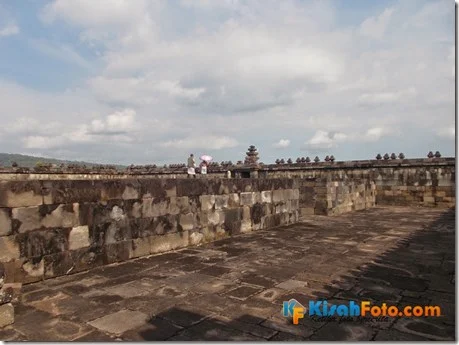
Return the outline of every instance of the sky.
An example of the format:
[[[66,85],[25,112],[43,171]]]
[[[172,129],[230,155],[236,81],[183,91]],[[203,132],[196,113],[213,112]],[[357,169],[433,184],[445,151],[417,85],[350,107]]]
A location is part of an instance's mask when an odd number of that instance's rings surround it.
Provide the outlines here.
[[[249,145],[258,147],[260,161],[266,164],[273,163],[275,159],[334,155],[337,160],[374,159],[377,153],[404,153],[407,158],[425,157],[429,151],[439,151],[445,156],[455,156],[455,75],[454,2],[450,0],[402,0],[396,1],[336,0],[92,0],[14,1],[0,0],[0,152],[29,154],[48,157],[104,163],[131,164],[155,164],[184,163],[189,154],[210,154],[218,162],[243,160]]]

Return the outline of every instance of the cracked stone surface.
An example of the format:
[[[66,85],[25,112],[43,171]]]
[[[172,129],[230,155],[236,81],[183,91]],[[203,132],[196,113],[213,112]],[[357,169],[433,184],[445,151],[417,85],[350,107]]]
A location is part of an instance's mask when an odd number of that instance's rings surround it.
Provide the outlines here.
[[[15,323],[0,330],[0,341],[82,341],[225,340],[248,341],[366,340],[389,341],[455,340],[455,231],[455,210],[399,207],[379,207],[371,209],[333,217],[307,216],[297,224],[244,234],[205,245],[138,259],[77,274],[25,285],[19,302],[15,304]],[[439,305],[443,316],[417,318],[396,317],[378,321],[314,319],[307,315],[296,325],[282,315],[282,302],[295,298],[307,307],[310,300],[327,299],[330,305],[355,301],[369,300],[378,305],[384,303],[401,307],[409,305]]]

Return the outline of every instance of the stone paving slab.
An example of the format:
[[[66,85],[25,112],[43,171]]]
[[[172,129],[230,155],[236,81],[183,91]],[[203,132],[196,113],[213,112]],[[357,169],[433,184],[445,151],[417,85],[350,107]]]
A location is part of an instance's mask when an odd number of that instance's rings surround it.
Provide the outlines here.
[[[0,330],[0,340],[62,341],[69,340],[86,341],[223,340],[253,341],[362,340],[392,341],[455,340],[455,210],[400,207],[378,207],[372,209],[331,217],[309,216],[297,224],[244,234],[205,245],[143,258],[24,286],[21,302],[15,305],[16,318],[14,324]],[[327,299],[330,305],[365,300],[396,305],[401,308],[408,305],[440,305],[443,316],[418,318],[395,317],[376,322],[364,322],[354,319],[341,322],[324,318],[319,320],[307,316],[295,325],[281,314],[282,302],[293,298],[307,306],[310,300]]]

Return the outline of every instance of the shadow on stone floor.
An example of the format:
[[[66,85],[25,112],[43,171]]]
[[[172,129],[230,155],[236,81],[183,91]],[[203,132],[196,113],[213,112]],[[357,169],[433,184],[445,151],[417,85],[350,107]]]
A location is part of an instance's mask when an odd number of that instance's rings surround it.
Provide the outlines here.
[[[345,274],[341,274],[327,284],[321,285],[320,279],[306,274],[293,278],[310,282],[305,294],[298,289],[274,301],[280,313],[268,318],[248,314],[232,319],[219,316],[217,312],[212,316],[189,311],[176,307],[158,314],[140,329],[123,334],[122,340],[211,340],[215,341],[230,340],[248,341],[267,340],[375,340],[379,341],[410,340],[426,341],[433,340],[455,340],[455,209],[450,209],[435,221],[407,236],[401,237],[397,244],[378,256],[371,258],[371,246],[359,248],[352,254],[367,257],[370,261],[349,269]],[[313,321],[306,315],[299,325],[292,325],[291,320],[281,316],[282,303],[288,295],[307,307],[310,300],[327,300],[328,305],[367,300],[373,305],[394,305],[401,309],[406,306],[440,306],[443,315],[439,317],[408,317],[383,318],[374,322],[362,322],[362,320],[328,321],[322,319]],[[341,262],[336,262],[337,268],[342,267],[348,268],[353,256],[343,256]],[[401,235],[394,229],[392,236]],[[314,285],[321,286],[320,289],[309,288]],[[384,243],[385,237],[381,236],[380,240]],[[170,322],[166,327],[164,322]]]
[[[451,209],[439,215],[438,211],[416,211],[387,208],[353,213],[336,218],[324,217],[311,224],[303,223],[293,227],[283,227],[242,237],[223,240],[202,248],[190,248],[182,251],[125,263],[120,266],[104,267],[82,275],[47,281],[29,287],[29,299],[35,298],[34,307],[22,305],[18,308],[18,319],[15,328],[0,332],[0,339],[19,340],[49,340],[108,341],[116,339],[136,341],[155,340],[233,340],[246,341],[269,340],[280,341],[329,340],[455,340],[455,210]],[[310,301],[325,299],[331,304],[367,300],[376,306],[385,303],[402,307],[408,305],[440,305],[442,312],[442,318],[393,318],[377,322],[314,320],[307,316],[295,325],[281,314],[282,302],[294,298],[307,307]],[[181,294],[181,290],[194,290],[193,279],[210,281],[221,280],[228,289],[221,293]],[[139,278],[147,280],[148,284],[155,284],[163,280],[172,283],[169,297],[160,295],[133,296],[138,288],[159,288],[155,286],[138,285]],[[281,266],[275,267],[275,256],[269,253],[283,243],[288,246],[296,243],[295,235],[301,239],[296,247],[287,247],[289,251],[296,251],[296,256],[283,260]],[[218,257],[204,265],[198,259],[204,251],[217,252],[224,249],[229,260],[225,261]],[[237,276],[245,286],[231,280],[232,274],[240,271],[237,266],[243,263],[250,275]],[[117,294],[99,296],[93,292],[99,289],[109,290]],[[41,298],[51,292],[55,293],[54,303]],[[247,250],[255,245],[267,249],[260,252]],[[172,274],[175,269],[183,271],[186,266],[185,274],[176,277]],[[421,223],[435,216],[435,222]],[[286,253],[283,247],[275,253]],[[69,294],[69,298],[60,299],[63,294]],[[95,284],[88,288],[83,284]],[[117,295],[130,294],[123,298]],[[373,232],[372,226],[379,228]]]

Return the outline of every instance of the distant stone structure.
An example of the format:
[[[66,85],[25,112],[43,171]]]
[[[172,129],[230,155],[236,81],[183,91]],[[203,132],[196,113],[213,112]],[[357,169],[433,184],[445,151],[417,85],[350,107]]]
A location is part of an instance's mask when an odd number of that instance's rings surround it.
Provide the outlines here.
[[[258,159],[259,159],[257,150],[255,146],[253,145],[252,145],[248,148],[248,152],[246,153],[246,157],[244,163],[244,164],[249,165],[257,165],[258,163]]]

